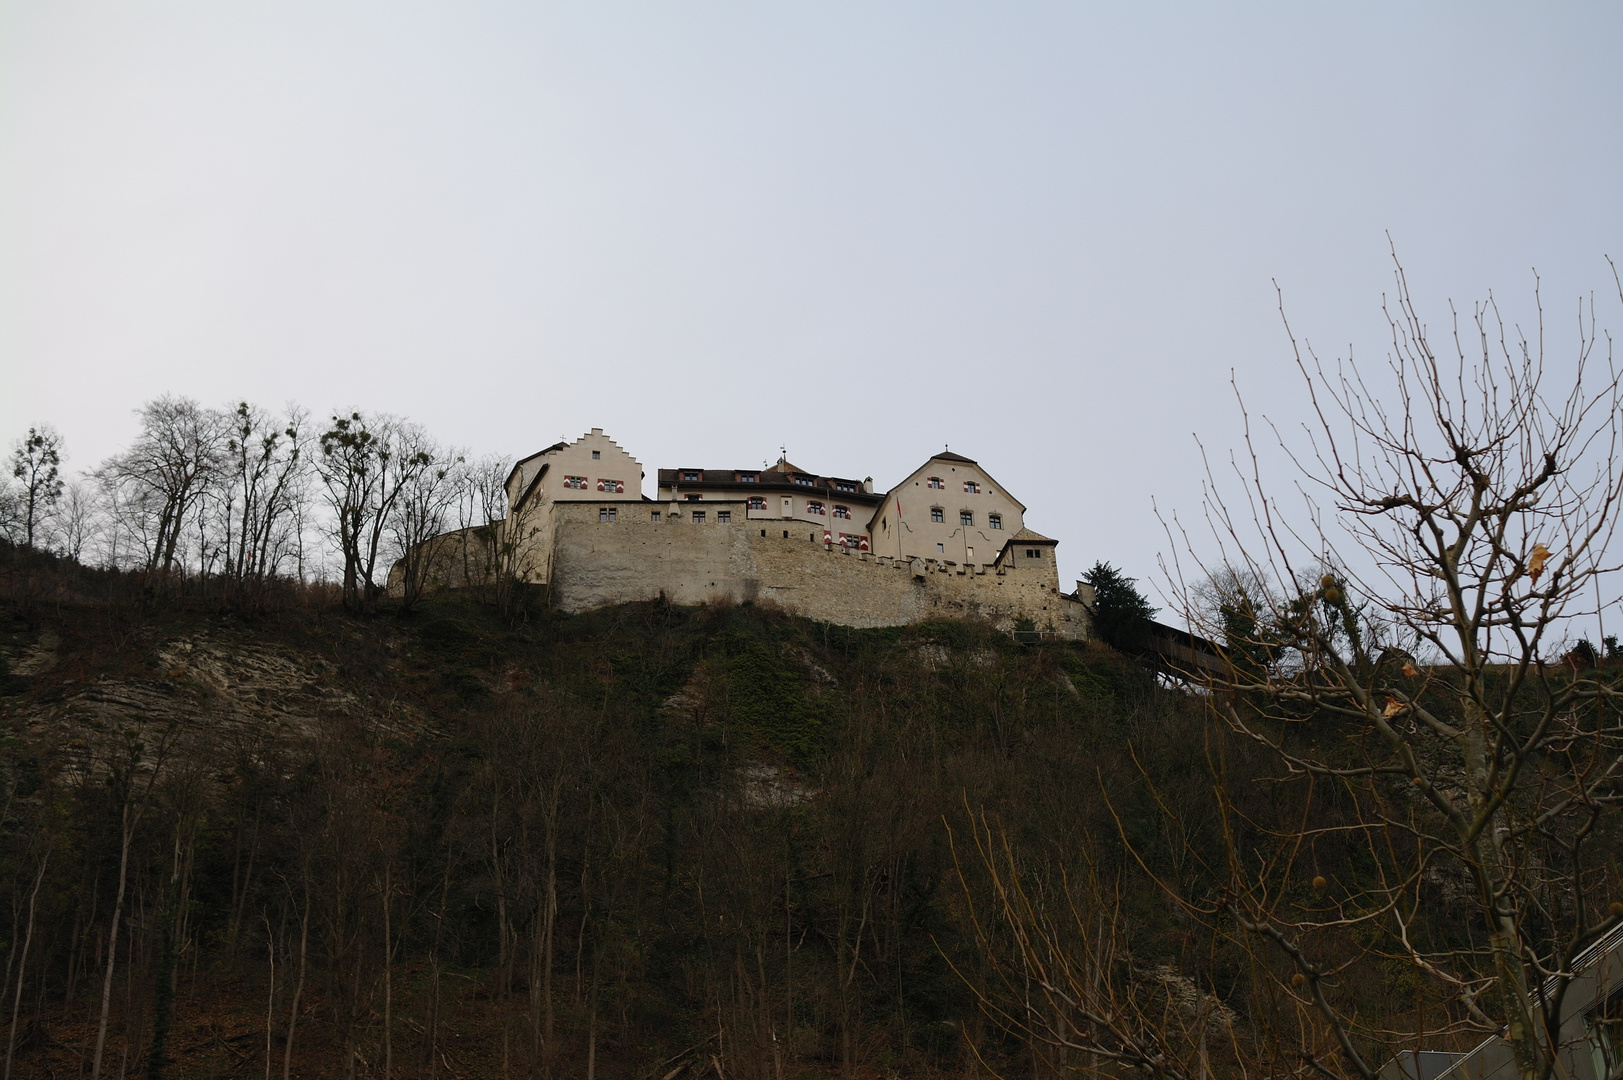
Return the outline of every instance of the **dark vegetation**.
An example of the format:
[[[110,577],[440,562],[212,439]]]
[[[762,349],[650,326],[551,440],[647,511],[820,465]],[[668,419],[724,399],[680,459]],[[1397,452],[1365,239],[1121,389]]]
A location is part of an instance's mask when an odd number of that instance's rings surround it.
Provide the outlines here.
[[[643,605],[568,617],[535,606],[510,619],[475,601],[429,601],[414,613],[345,614],[330,594],[297,590],[245,617],[208,595],[151,591],[139,577],[4,548],[5,815],[0,867],[8,978],[2,1032],[16,1009],[14,1076],[75,1076],[93,1069],[125,837],[129,840],[101,1070],[102,1075],[655,1076],[679,1067],[743,1076],[939,1074],[1021,1059],[1022,1046],[983,1020],[974,989],[987,964],[965,916],[981,880],[971,858],[960,881],[949,834],[984,809],[1040,874],[1092,872],[1128,881],[1123,927],[1139,965],[1174,960],[1197,939],[1125,859],[1116,825],[1170,872],[1187,873],[1139,768],[1178,806],[1198,843],[1207,773],[1201,708],[1103,646],[1024,645],[977,623],[862,631],[808,622],[762,608]],[[315,688],[258,689],[246,706],[231,653],[291,657]],[[169,642],[213,643],[224,668],[176,667]]]
[[[0,1030],[13,1043],[11,1076],[80,1076],[104,1076],[739,1077],[1125,1074],[1120,1067],[1045,1044],[1029,1004],[1033,967],[1065,959],[1091,986],[1120,994],[1119,1014],[1225,1072],[1242,1062],[1268,1076],[1299,1071],[1303,1033],[1286,998],[1290,966],[1213,917],[1233,869],[1301,831],[1299,780],[1278,779],[1274,759],[1210,718],[1207,698],[1172,686],[1103,644],[1023,643],[974,622],[853,631],[754,606],[637,605],[568,617],[535,603],[506,614],[477,598],[427,600],[414,611],[346,612],[335,589],[291,587],[243,614],[199,578],[158,589],[143,574],[88,570],[66,559],[0,546],[0,712],[5,728],[0,898],[6,979]],[[1370,796],[1350,787],[1316,800],[1312,832],[1288,864],[1263,861],[1255,879],[1304,912],[1375,879],[1382,865],[1337,827],[1371,811]],[[1402,961],[1374,956],[1340,978],[1336,999],[1396,1032],[1452,1006],[1418,984]],[[1440,873],[1419,932],[1437,949],[1474,935],[1460,882]],[[1353,760],[1363,753],[1332,717],[1301,716],[1289,737],[1300,750]],[[1315,947],[1324,964],[1355,958],[1362,946],[1337,939]]]

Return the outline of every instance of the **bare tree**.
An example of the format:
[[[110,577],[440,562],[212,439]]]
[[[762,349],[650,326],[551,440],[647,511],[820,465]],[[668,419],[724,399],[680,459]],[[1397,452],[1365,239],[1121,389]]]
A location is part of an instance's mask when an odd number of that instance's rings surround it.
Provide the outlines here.
[[[100,1077],[110,1014],[119,939],[123,930],[123,915],[129,875],[131,847],[141,821],[151,804],[151,798],[175,734],[174,724],[161,735],[149,764],[146,758],[146,747],[133,732],[127,732],[109,768],[109,785],[117,797],[120,813],[120,855],[117,890],[111,915],[99,1015],[91,1073],[93,1077]],[[143,770],[147,773],[143,784],[138,779]]]
[[[404,476],[396,510],[390,521],[390,531],[401,571],[402,601],[407,608],[413,607],[421,597],[428,577],[446,555],[428,542],[445,531],[451,506],[465,499],[464,490],[468,486],[464,455],[453,449],[443,450],[424,436],[417,444],[419,453],[429,459],[422,468],[409,470]]]
[[[488,455],[467,463],[461,474],[461,481],[455,506],[456,524],[462,538],[457,554],[461,561],[462,580],[469,583],[494,583],[500,570],[501,538],[506,509],[505,479],[509,471],[508,459],[500,456]]]
[[[1052,881],[1025,864],[1004,832],[982,812],[968,814],[975,858],[967,865],[958,859],[957,838],[952,838],[958,877],[968,903],[967,917],[974,937],[992,963],[989,979],[968,979],[982,1010],[1002,1028],[1018,1035],[1048,1072],[1058,1076],[1074,1069],[1096,1076],[1139,1075],[1175,1080],[1209,1075],[1211,1041],[1231,1042],[1235,1012],[1170,963],[1140,964],[1128,944],[1120,885],[1105,883],[1091,864],[1079,882],[1058,873]],[[979,907],[971,874],[984,874],[988,908]]]
[[[349,417],[334,416],[331,427],[319,437],[320,457],[317,465],[334,517],[335,535],[344,564],[342,584],[345,603],[352,606],[372,602],[380,591],[374,579],[380,547],[406,488],[434,464],[428,437],[419,426],[386,415],[352,412]]]
[[[1375,1078],[1383,1055],[1432,1035],[1445,1049],[1500,1034],[1524,1080],[1556,1072],[1566,990],[1579,955],[1623,917],[1605,890],[1616,875],[1623,774],[1620,671],[1564,660],[1575,626],[1617,603],[1615,535],[1623,492],[1623,381],[1610,353],[1597,357],[1594,304],[1581,305],[1577,355],[1557,387],[1546,369],[1542,305],[1531,336],[1509,329],[1492,298],[1454,323],[1450,348],[1436,350],[1397,265],[1387,369],[1378,380],[1347,359],[1328,370],[1308,346],[1291,337],[1314,410],[1305,448],[1287,451],[1300,471],[1304,509],[1291,513],[1266,480],[1250,435],[1234,466],[1244,498],[1227,501],[1210,481],[1207,510],[1223,558],[1171,567],[1173,592],[1193,625],[1219,643],[1227,668],[1208,683],[1210,705],[1230,730],[1272,755],[1286,773],[1276,797],[1296,799],[1274,826],[1245,821],[1227,804],[1228,866],[1212,868],[1226,884],[1217,897],[1183,898],[1191,911],[1256,943],[1302,1034],[1301,1055],[1317,1069]],[[1358,1005],[1366,968],[1397,964],[1417,983],[1413,1005],[1375,1023]]]
[[[241,598],[257,597],[296,549],[299,504],[306,498],[307,453],[304,412],[293,406],[279,418],[243,401],[229,417],[230,430],[226,445],[228,461],[222,472],[226,575]]]
[[[59,472],[62,456],[62,436],[47,423],[30,428],[26,437],[14,443],[11,462],[11,475],[22,485],[16,497],[20,531],[24,546],[32,548],[46,518],[61,496],[64,484]]]
[[[85,480],[73,480],[66,483],[52,519],[52,546],[61,554],[76,561],[83,561],[87,551],[93,547],[102,531],[102,509],[96,488]]]
[[[191,400],[166,395],[144,405],[139,413],[143,427],[132,448],[106,462],[96,474],[110,490],[110,501],[122,533],[143,548],[147,572],[168,574],[181,566],[185,554],[180,542],[198,508],[217,481],[225,464],[225,450],[229,435],[222,415]]]

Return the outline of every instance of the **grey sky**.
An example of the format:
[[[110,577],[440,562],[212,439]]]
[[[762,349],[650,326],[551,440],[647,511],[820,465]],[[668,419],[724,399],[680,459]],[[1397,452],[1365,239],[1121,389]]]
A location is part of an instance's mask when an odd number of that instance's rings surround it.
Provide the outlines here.
[[[1279,279],[1295,327],[1328,352],[1383,356],[1388,229],[1432,318],[1494,290],[1514,317],[1530,317],[1531,267],[1542,273],[1554,356],[1566,362],[1577,294],[1597,290],[1604,322],[1623,331],[1603,254],[1623,255],[1623,5],[1262,5],[900,4],[80,3],[0,1],[0,437],[46,419],[65,431],[75,467],[90,467],[134,433],[133,407],[156,394],[399,412],[478,452],[522,453],[600,425],[652,469],[761,463],[785,444],[800,465],[892,484],[942,443],[978,459],[1030,505],[1029,524],[1058,538],[1066,578],[1102,557],[1148,579],[1164,541],[1150,504],[1195,510],[1200,478],[1191,431],[1213,448],[1233,445],[1240,426],[1227,384],[1231,367],[1259,409],[1289,421],[1300,405],[1269,279]]]

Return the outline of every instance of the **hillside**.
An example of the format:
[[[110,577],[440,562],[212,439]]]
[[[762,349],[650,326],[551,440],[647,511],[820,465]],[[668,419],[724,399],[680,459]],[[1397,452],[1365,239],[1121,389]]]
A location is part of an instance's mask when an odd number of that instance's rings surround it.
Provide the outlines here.
[[[665,1075],[676,1067],[751,1076],[959,1073],[982,1055],[1021,1053],[985,1021],[974,992],[987,968],[965,906],[985,884],[966,840],[966,810],[988,812],[1021,850],[1053,873],[1122,870],[1120,842],[1103,794],[1157,847],[1141,764],[1166,795],[1198,801],[1204,788],[1200,709],[1101,646],[1018,644],[980,624],[946,622],[885,631],[850,631],[751,606],[631,606],[571,617],[535,609],[507,618],[473,599],[356,617],[310,595],[249,619],[205,597],[145,597],[124,578],[13,556],[4,616],[7,819],[3,869],[14,957],[34,905],[13,1075],[76,1075],[93,1061],[124,838],[130,839],[102,1074],[143,1070],[168,1015],[167,1076],[250,1076],[290,1065],[290,1076]],[[1131,889],[1126,930],[1147,963],[1193,940],[1149,889]],[[954,871],[953,828],[970,890]]]

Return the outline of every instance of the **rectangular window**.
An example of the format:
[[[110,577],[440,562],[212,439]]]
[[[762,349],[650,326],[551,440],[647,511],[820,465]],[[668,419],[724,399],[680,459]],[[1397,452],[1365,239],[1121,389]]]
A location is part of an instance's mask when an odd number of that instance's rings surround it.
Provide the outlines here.
[[[764,497],[750,497],[747,504],[748,511],[765,511],[766,507],[766,502]]]
[[[965,493],[980,493],[980,489],[978,483],[974,481],[964,481],[963,487]]]
[[[593,460],[601,460],[601,450],[592,450],[591,455]]]
[[[988,514],[988,527],[994,530],[1002,530],[1003,527],[1001,515],[996,513]]]
[[[937,523],[944,523],[944,512],[942,508],[936,507],[931,509],[930,514],[930,521]]]
[[[745,483],[754,483],[758,481],[757,475],[741,473],[737,475],[738,482]]]
[[[685,482],[698,482],[702,481],[702,471],[698,470],[682,470],[681,475],[681,479]]]
[[[966,557],[969,561],[974,559],[974,548],[969,546],[966,550]]]
[[[851,482],[843,481],[836,481],[834,486],[837,491],[848,493],[855,493],[857,490],[857,485]]]
[[[973,513],[969,511],[961,511],[960,516],[960,522],[963,527],[973,527]]]
[[[848,507],[841,505],[836,505],[833,509],[833,517],[837,519],[850,519],[850,512]]]
[[[794,478],[796,484],[802,486],[814,486],[814,480],[813,478],[797,475]]]
[[[1029,558],[1041,558],[1041,549],[1026,549],[1026,556]]]
[[[694,524],[703,523],[706,521],[706,511],[692,511],[691,518]]]
[[[806,511],[808,514],[821,516],[825,514],[825,505],[818,501],[808,501],[806,504]]]
[[[564,478],[564,487],[567,489],[586,490],[588,485],[588,481],[586,477],[580,476],[572,476],[566,475]]]
[[[661,523],[661,511],[651,511],[651,523]]]
[[[617,520],[617,508],[611,507],[600,507],[599,516],[600,522],[613,522]]]
[[[931,489],[944,489],[944,483],[942,479],[938,477],[929,477],[927,480],[927,487]]]
[[[700,493],[689,493],[685,495],[685,501],[701,501],[704,496]]]
[[[718,511],[716,515],[717,523],[724,524],[729,524],[731,521],[731,511]]]
[[[597,490],[601,492],[610,493],[624,493],[624,485],[623,481],[603,478],[599,478],[597,482]]]
[[[937,543],[937,554],[944,554],[944,543]]]

